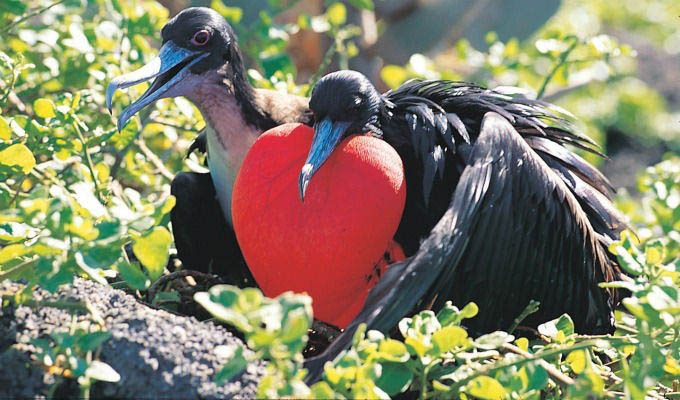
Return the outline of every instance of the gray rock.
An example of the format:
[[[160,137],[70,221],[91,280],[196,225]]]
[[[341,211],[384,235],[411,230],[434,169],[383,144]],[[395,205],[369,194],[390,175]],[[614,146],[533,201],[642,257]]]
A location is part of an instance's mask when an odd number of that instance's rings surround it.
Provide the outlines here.
[[[209,322],[201,322],[192,317],[180,316],[145,306],[126,293],[83,279],[78,279],[71,285],[65,286],[55,296],[38,289],[33,296],[38,301],[72,300],[88,301],[105,323],[112,336],[102,345],[99,359],[114,368],[122,376],[118,383],[97,382],[92,389],[92,397],[140,398],[255,398],[257,384],[266,369],[264,363],[256,362],[230,382],[220,386],[213,382],[214,374],[221,369],[224,362],[214,352],[215,347],[221,345],[242,345],[241,341],[224,328]],[[69,311],[45,307],[38,309],[22,306],[0,308],[0,398],[42,398],[47,396],[55,377],[46,372],[31,356],[36,350],[29,342],[31,338],[46,337],[51,331],[67,331],[73,318]],[[59,388],[56,397],[78,397],[78,385],[71,381]],[[16,292],[20,285],[9,282],[1,282],[0,290],[3,294]],[[79,321],[93,318],[86,312],[75,312]]]

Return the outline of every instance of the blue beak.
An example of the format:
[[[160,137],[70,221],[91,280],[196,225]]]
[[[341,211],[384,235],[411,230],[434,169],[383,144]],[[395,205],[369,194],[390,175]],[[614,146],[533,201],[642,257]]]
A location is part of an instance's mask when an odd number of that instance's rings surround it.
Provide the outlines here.
[[[189,68],[202,59],[209,55],[208,53],[189,50],[178,46],[171,41],[167,41],[161,48],[159,54],[150,62],[138,70],[131,73],[119,76],[113,79],[108,86],[106,94],[107,109],[111,112],[113,96],[116,90],[129,87],[151,79],[156,78],[142,96],[123,111],[118,118],[117,125],[119,131],[123,128],[130,118],[145,106],[159,99],[166,97],[167,92],[183,78],[189,72]]]
[[[313,125],[315,132],[311,147],[306,161],[299,176],[299,190],[300,198],[304,203],[304,197],[311,179],[314,174],[325,162],[332,153],[345,134],[351,123],[344,121],[333,122],[329,118],[325,118]]]

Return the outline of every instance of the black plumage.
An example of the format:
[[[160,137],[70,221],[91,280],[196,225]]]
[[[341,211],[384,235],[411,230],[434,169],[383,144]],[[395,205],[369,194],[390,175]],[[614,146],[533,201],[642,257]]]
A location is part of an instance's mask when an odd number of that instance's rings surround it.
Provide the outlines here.
[[[324,356],[308,364],[313,367],[348,344],[353,329],[364,321],[370,329],[389,330],[410,311],[431,304],[436,310],[449,299],[461,307],[472,300],[479,305],[480,313],[466,324],[475,334],[508,328],[532,299],[541,302],[539,311],[529,316],[522,325],[533,326],[569,312],[578,331],[584,333],[612,333],[616,292],[597,287],[599,283],[617,279],[622,273],[607,247],[627,225],[610,201],[611,186],[601,173],[564,145],[571,145],[599,154],[592,141],[574,130],[566,116],[557,114],[549,104],[523,97],[514,97],[470,84],[447,81],[409,81],[397,89],[380,95],[363,75],[352,71],[340,71],[323,77],[313,90],[309,105],[318,121],[341,122],[349,127],[341,135],[367,132],[386,141],[396,149],[403,161],[407,187],[406,207],[395,238],[404,248],[409,258],[391,266],[371,292],[362,312]],[[317,124],[316,135],[323,135]]]

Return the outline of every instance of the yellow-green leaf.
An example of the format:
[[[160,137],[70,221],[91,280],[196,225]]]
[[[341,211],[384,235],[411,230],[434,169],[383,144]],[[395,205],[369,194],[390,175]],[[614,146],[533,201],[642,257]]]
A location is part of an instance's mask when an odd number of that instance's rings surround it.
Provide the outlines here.
[[[496,380],[487,376],[478,376],[467,384],[467,392],[471,395],[481,399],[489,400],[502,399],[505,397],[506,393],[502,385]]]
[[[156,227],[148,234],[135,239],[133,245],[133,252],[148,271],[150,278],[154,281],[160,277],[167,263],[169,256],[169,248],[172,242],[172,235],[163,227]]]
[[[37,116],[44,118],[52,118],[56,116],[53,103],[47,99],[41,98],[34,101],[34,110]]]
[[[587,360],[585,352],[586,351],[581,350],[570,352],[565,361],[571,366],[573,372],[577,374],[581,374],[585,369],[587,364]]]
[[[408,77],[407,73],[405,69],[399,66],[395,65],[388,65],[383,67],[380,73],[380,78],[391,88],[395,88],[402,84]]]
[[[441,353],[447,352],[456,347],[464,344],[468,335],[464,329],[457,326],[448,326],[436,332],[432,336],[432,341],[437,347]]]
[[[0,250],[0,264],[10,261],[22,256],[26,253],[26,247],[22,244],[12,244],[6,246]]]
[[[403,362],[409,359],[409,354],[406,346],[401,342],[396,340],[390,339],[386,339],[379,344],[378,350],[381,356],[381,358],[390,361],[398,361]]]
[[[243,14],[243,9],[236,7],[229,7],[224,4],[221,0],[212,0],[210,7],[212,8],[226,18],[229,22],[236,23],[240,22],[242,18]]]
[[[26,174],[32,170],[36,163],[36,161],[32,153],[24,144],[19,143],[10,146],[1,151],[0,152],[0,165],[11,167],[15,166],[20,167],[23,173]]]
[[[172,195],[168,197],[168,198],[164,203],[162,207],[161,212],[162,214],[166,214],[171,211],[174,207],[176,203],[176,197]]]
[[[346,20],[346,14],[347,14],[345,5],[341,3],[333,3],[327,10],[326,15],[328,20],[332,25],[337,26],[344,24]]]
[[[0,115],[0,139],[5,140],[9,140],[11,137],[11,131],[9,125],[6,120],[2,117]]]
[[[116,269],[127,283],[132,288],[140,290],[144,290],[148,288],[151,284],[151,282],[138,265],[133,265],[127,262],[122,262],[116,265]]]
[[[527,338],[519,338],[515,340],[515,344],[521,349],[525,351],[528,351],[528,346],[529,342]]]

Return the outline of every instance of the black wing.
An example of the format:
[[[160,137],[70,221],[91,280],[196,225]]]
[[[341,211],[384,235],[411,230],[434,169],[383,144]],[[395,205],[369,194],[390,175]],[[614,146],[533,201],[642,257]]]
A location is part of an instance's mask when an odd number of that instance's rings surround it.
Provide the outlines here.
[[[540,310],[531,316],[527,324],[544,322],[565,312],[570,314],[579,332],[610,333],[613,327],[612,300],[610,293],[597,287],[598,283],[612,279],[617,268],[606,252],[607,238],[594,230],[584,209],[570,187],[528,144],[507,119],[497,113],[487,113],[481,120],[478,137],[465,156],[467,165],[461,174],[448,208],[415,255],[406,261],[391,266],[370,293],[362,311],[341,336],[319,357],[308,361],[310,381],[319,376],[324,361],[331,359],[349,344],[354,331],[360,323],[367,323],[369,329],[387,331],[414,308],[425,305],[438,293],[435,308],[450,298],[460,306],[472,300],[479,305],[480,314],[466,325],[474,331],[485,332],[508,327],[531,299],[541,301]]]
[[[170,211],[175,243],[179,257],[185,268],[218,274],[225,282],[243,287],[254,286],[255,282],[247,266],[239,248],[233,228],[226,222],[215,193],[215,189],[209,173],[181,172],[171,182],[171,193],[176,197],[176,206]]]
[[[563,146],[567,144],[598,154],[595,144],[586,136],[579,134],[572,125],[566,113],[547,103],[520,96],[511,96],[470,84],[450,81],[414,81],[405,82],[399,89],[384,94],[385,106],[381,119],[384,139],[398,151],[404,163],[408,189],[406,210],[396,237],[408,254],[414,254],[420,244],[449,206],[449,201],[464,168],[470,143],[474,143],[480,131],[480,124],[486,112],[494,112],[504,117],[548,165],[567,185],[580,202],[599,233],[614,239],[626,225],[622,216],[615,210],[610,201],[611,186],[600,172],[578,156]]]

